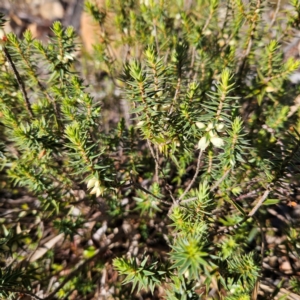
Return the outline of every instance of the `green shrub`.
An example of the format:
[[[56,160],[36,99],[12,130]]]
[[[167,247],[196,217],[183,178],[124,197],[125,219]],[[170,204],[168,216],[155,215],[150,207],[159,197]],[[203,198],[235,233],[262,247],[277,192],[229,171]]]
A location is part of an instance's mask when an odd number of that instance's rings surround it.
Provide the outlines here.
[[[91,2],[86,2],[86,8],[98,24],[102,42],[94,46],[93,58],[77,57],[79,48],[74,30],[55,22],[52,27],[53,34],[47,44],[43,44],[26,31],[21,39],[12,33],[2,36],[0,59],[1,154],[3,201],[2,208],[8,211],[1,220],[3,257],[0,286],[2,297],[14,299],[20,292],[39,299],[88,299],[106,294],[105,299],[134,299],[149,292],[153,299],[256,299],[259,292],[266,297],[299,292],[299,224],[299,220],[275,212],[295,205],[295,192],[299,186],[300,138],[299,105],[297,99],[300,89],[288,79],[300,66],[300,61],[285,54],[283,45],[291,41],[293,31],[299,29],[300,4],[295,0],[285,10],[261,0],[195,1],[111,1],[101,8]],[[273,256],[290,260],[292,267],[287,274],[265,264]],[[117,32],[107,32],[107,18],[114,25]],[[281,243],[269,244],[268,239],[285,236]],[[275,286],[268,279],[275,277],[282,280],[281,285]],[[82,79],[84,73],[93,85]]]

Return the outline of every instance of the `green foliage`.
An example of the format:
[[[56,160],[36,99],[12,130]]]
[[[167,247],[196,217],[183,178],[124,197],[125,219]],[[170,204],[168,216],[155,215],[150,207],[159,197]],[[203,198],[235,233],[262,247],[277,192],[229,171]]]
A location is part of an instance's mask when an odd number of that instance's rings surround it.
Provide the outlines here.
[[[198,277],[202,273],[208,273],[204,271],[206,271],[208,264],[206,258],[208,255],[207,251],[205,251],[205,245],[199,243],[199,241],[202,238],[196,235],[195,236],[191,236],[179,238],[175,241],[172,247],[173,251],[171,254],[171,258],[174,262],[173,268],[178,268],[178,276],[183,276],[184,275],[191,280]]]
[[[300,68],[300,62],[288,54],[283,45],[290,42],[293,30],[299,29],[299,2],[291,1],[290,10],[275,9],[265,1],[162,1],[110,0],[100,7],[95,2],[87,1],[85,7],[98,26],[101,42],[94,45],[92,61],[81,53],[73,27],[64,28],[60,22],[54,22],[50,40],[46,45],[33,38],[29,30],[20,38],[12,33],[0,37],[0,135],[1,187],[3,191],[3,210],[8,212],[0,217],[2,228],[0,246],[3,252],[1,274],[2,297],[13,297],[15,292],[37,292],[37,285],[46,298],[79,299],[107,296],[116,299],[129,299],[148,292],[160,299],[254,299],[260,282],[269,276],[276,278],[281,271],[265,265],[273,256],[299,263],[299,218],[293,217],[287,205],[294,207],[299,186],[300,140],[299,86],[290,82],[290,76]],[[285,275],[282,285],[299,294],[298,269],[293,266]],[[280,292],[281,287],[266,291],[260,288],[267,300]],[[16,261],[16,265],[4,262],[6,258]],[[5,23],[1,16],[0,27]]]
[[[290,280],[290,284],[292,288],[293,291],[297,293],[299,293],[300,291],[300,281],[295,277]]]
[[[132,283],[132,291],[137,287],[138,292],[142,289],[149,289],[153,293],[154,289],[156,285],[160,285],[162,280],[166,277],[166,272],[162,269],[160,270],[158,266],[158,262],[148,263],[149,257],[145,257],[139,264],[137,259],[133,258],[128,261],[121,258],[118,258],[114,260],[113,264],[118,271],[123,274],[127,275],[123,282],[124,284],[128,283]]]
[[[237,281],[241,281],[241,282],[244,287],[247,285],[251,287],[247,289],[251,290],[254,286],[255,282],[259,275],[259,268],[256,264],[252,253],[250,253],[246,255],[241,256],[237,255],[232,258],[233,259],[228,261],[228,271],[233,277],[235,282]]]
[[[10,292],[16,292],[24,290],[30,290],[31,288],[29,274],[15,268],[13,269],[10,267],[8,267],[3,270],[4,269],[0,269],[0,289],[1,287],[0,297],[8,299]]]
[[[140,197],[135,197],[133,198],[137,203],[136,209],[141,211],[142,214],[147,214],[150,218],[154,216],[156,212],[160,211],[160,209],[158,205],[159,203],[159,198],[163,196],[159,193],[159,185],[155,182],[149,189],[150,194],[143,191],[137,191],[137,196],[139,196]]]

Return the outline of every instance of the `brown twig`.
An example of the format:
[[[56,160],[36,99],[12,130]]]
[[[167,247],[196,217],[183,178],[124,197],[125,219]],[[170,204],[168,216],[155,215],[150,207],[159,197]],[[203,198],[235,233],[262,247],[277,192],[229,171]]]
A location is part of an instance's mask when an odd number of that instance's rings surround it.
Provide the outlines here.
[[[250,212],[238,223],[231,228],[223,228],[218,231],[217,234],[227,233],[228,232],[238,228],[240,226],[246,221],[250,218],[254,216],[257,211],[261,206],[268,196],[271,190],[270,189],[266,189],[263,195],[259,198],[258,199],[256,204]]]
[[[201,31],[203,33],[204,33],[210,23],[211,20],[215,11],[216,10],[212,9],[211,8],[209,16],[207,17],[206,22],[204,26]]]
[[[146,193],[147,194],[151,195],[153,197],[159,201],[165,204],[170,205],[170,203],[162,199],[154,194],[148,190],[146,189],[138,183],[136,181],[133,177],[132,174],[130,174],[131,178],[131,185],[135,186],[134,187],[134,188],[139,189]]]
[[[227,176],[231,170],[232,169],[228,169],[218,181],[210,188],[210,192],[213,192],[224,180]]]
[[[221,183],[227,176],[229,173],[231,169],[228,169],[220,179],[210,188],[210,192],[213,192]],[[186,199],[181,201],[181,204],[185,204],[196,200],[199,198],[197,197],[192,197],[188,199]]]
[[[15,77],[18,83],[20,89],[22,93],[25,103],[25,105],[26,109],[30,116],[31,117],[33,118],[34,116],[30,103],[25,87],[25,85],[22,79],[21,78],[19,73],[9,53],[5,47],[3,50],[3,51],[6,58],[9,63],[9,64],[13,71]]]
[[[173,100],[171,106],[169,110],[168,115],[169,116],[173,113],[174,107],[177,101],[177,99],[180,93],[181,83],[182,83],[181,76],[179,76],[177,80],[177,83],[175,92]],[[166,130],[166,125],[165,128]]]
[[[174,208],[174,207],[178,206],[180,202],[185,203],[196,199],[191,198],[186,201],[182,201],[184,197],[189,191],[194,183],[199,173],[200,169],[201,159],[203,151],[201,150],[200,150],[197,161],[197,165],[195,173],[191,181],[185,190],[180,197],[176,200],[174,202],[170,208],[168,212],[168,217],[171,214]]]
[[[243,199],[251,197],[251,196],[256,194],[260,191],[259,187],[258,189],[251,191],[245,194],[241,195],[236,198],[236,201],[243,200]]]
[[[159,156],[157,151],[155,155],[155,153],[153,148],[149,139],[147,139],[147,143],[150,150],[152,156],[155,162],[155,170],[154,181],[157,182],[158,182],[159,178],[159,172],[161,172],[163,176],[163,180],[164,180],[166,185],[165,186],[166,190],[168,191],[170,196],[173,201],[174,204],[176,201],[167,183],[166,176],[160,166],[159,161]],[[167,202],[157,197],[155,197],[159,200],[165,203],[171,204]]]
[[[136,188],[141,190],[147,194],[151,195],[152,196],[159,201],[165,204],[170,205],[170,203],[162,199],[155,195],[151,192],[140,185],[136,184],[134,184],[134,188],[135,186]]]
[[[159,168],[160,170],[159,166],[159,163],[157,159],[157,157],[155,153],[153,148],[149,139],[147,139],[147,143],[150,151],[155,163],[155,170],[154,181],[157,182],[158,182],[158,178]]]
[[[272,19],[270,23],[270,26],[268,27],[272,28],[274,24],[276,19],[279,12],[280,7],[281,3],[281,0],[278,0],[277,3],[276,9]]]
[[[177,203],[181,202],[185,195],[189,192],[197,177],[199,173],[200,169],[201,159],[203,151],[201,150],[200,150],[197,161],[197,165],[195,173],[191,181],[185,190],[182,194],[177,201]]]
[[[186,199],[181,201],[181,204],[185,204],[196,200],[199,198],[197,197],[192,197],[188,199]]]
[[[270,191],[271,190],[267,189],[257,202],[257,203],[254,207],[248,214],[247,216],[248,218],[253,216],[256,212],[261,206],[268,196],[270,192]]]
[[[251,25],[251,29],[247,38],[246,45],[246,47],[245,47],[242,55],[239,60],[239,64],[237,72],[239,80],[240,82],[242,75],[242,74],[246,64],[247,58],[250,52],[252,47],[254,34],[256,30],[257,25],[257,21],[260,7],[261,7],[261,0],[257,0],[257,2],[255,12],[251,19],[252,23]]]

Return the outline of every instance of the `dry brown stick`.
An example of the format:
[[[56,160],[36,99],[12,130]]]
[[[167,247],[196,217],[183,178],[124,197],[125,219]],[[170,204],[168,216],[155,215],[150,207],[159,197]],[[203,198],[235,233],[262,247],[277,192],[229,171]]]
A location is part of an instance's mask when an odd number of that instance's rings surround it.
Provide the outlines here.
[[[251,191],[245,194],[241,195],[236,198],[236,201],[243,200],[243,199],[251,197],[251,196],[256,194],[260,191],[259,187],[258,189]]]
[[[182,80],[180,75],[177,80],[177,83],[175,92],[173,100],[169,110],[168,115],[169,116],[173,113],[174,107],[177,101],[178,96],[179,97]],[[164,128],[165,130],[167,125],[167,123]]]
[[[256,204],[253,208],[240,222],[233,226],[233,228],[228,230],[227,227],[224,231],[224,229],[218,231],[217,234],[225,233],[232,230],[237,228],[242,225],[245,221],[254,216],[257,211],[261,206],[268,196],[271,191],[270,189],[266,189],[263,195],[259,198],[258,199]]]
[[[260,198],[257,203],[251,211],[249,212],[247,216],[248,218],[253,216],[263,203],[266,199],[268,196],[270,192],[270,191],[268,188]]]
[[[34,117],[34,116],[30,103],[25,87],[23,80],[22,80],[18,71],[9,53],[5,47],[3,50],[3,51],[8,62],[13,71],[15,77],[18,83],[19,87],[21,91],[25,102],[25,106],[27,111],[32,118]]]

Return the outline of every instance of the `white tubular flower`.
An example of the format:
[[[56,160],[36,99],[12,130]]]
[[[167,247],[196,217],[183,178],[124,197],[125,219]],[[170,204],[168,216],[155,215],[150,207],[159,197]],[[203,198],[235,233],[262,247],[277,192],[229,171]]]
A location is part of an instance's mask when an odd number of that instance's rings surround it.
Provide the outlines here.
[[[74,54],[70,53],[65,53],[65,57],[70,60],[74,60]]]
[[[225,124],[224,123],[220,123],[216,125],[216,130],[219,132],[223,132],[225,128]]]
[[[156,93],[157,97],[161,97],[163,94],[163,92],[161,91],[159,91]]]
[[[169,111],[169,110],[171,106],[170,104],[165,104],[161,106],[161,111],[165,111],[165,112]]]
[[[98,197],[103,194],[104,190],[104,188],[101,184],[101,182],[102,181],[98,180],[95,176],[88,181],[87,186],[88,189],[92,188],[92,191],[91,189],[90,194],[96,194],[97,198]]]
[[[213,123],[209,123],[207,127],[206,126],[206,131],[209,131],[213,129],[214,128],[214,124]]]
[[[147,7],[150,5],[149,0],[140,0],[140,4],[142,5],[143,4]]]
[[[95,182],[98,180],[94,177],[95,178],[90,179],[87,184],[87,188],[89,189],[95,186]]]
[[[206,36],[208,36],[212,34],[212,31],[208,29],[209,30],[206,30],[203,34]]]
[[[215,136],[210,139],[212,140],[210,140],[213,145],[218,148],[223,148],[221,147],[225,144],[224,143],[223,139],[220,138],[216,136]]]
[[[274,88],[276,87],[271,86],[267,86],[266,88],[266,92],[271,93],[278,90],[279,89]]]
[[[216,136],[216,133],[212,130],[208,132],[209,136],[212,137]]]
[[[203,151],[208,147],[209,143],[209,142],[204,135],[199,141],[198,144],[198,150],[199,148],[202,152]]]
[[[206,127],[204,123],[200,122],[197,122],[195,123],[198,128],[201,129],[205,128]]]
[[[64,64],[68,63],[71,59],[71,61],[74,60],[75,55],[71,53],[67,53],[66,51],[63,56],[59,54],[57,55],[57,59],[63,63]]]
[[[103,194],[104,190],[103,187],[99,186],[97,187],[96,185],[90,192],[90,194],[96,194],[96,197],[98,197]]]

